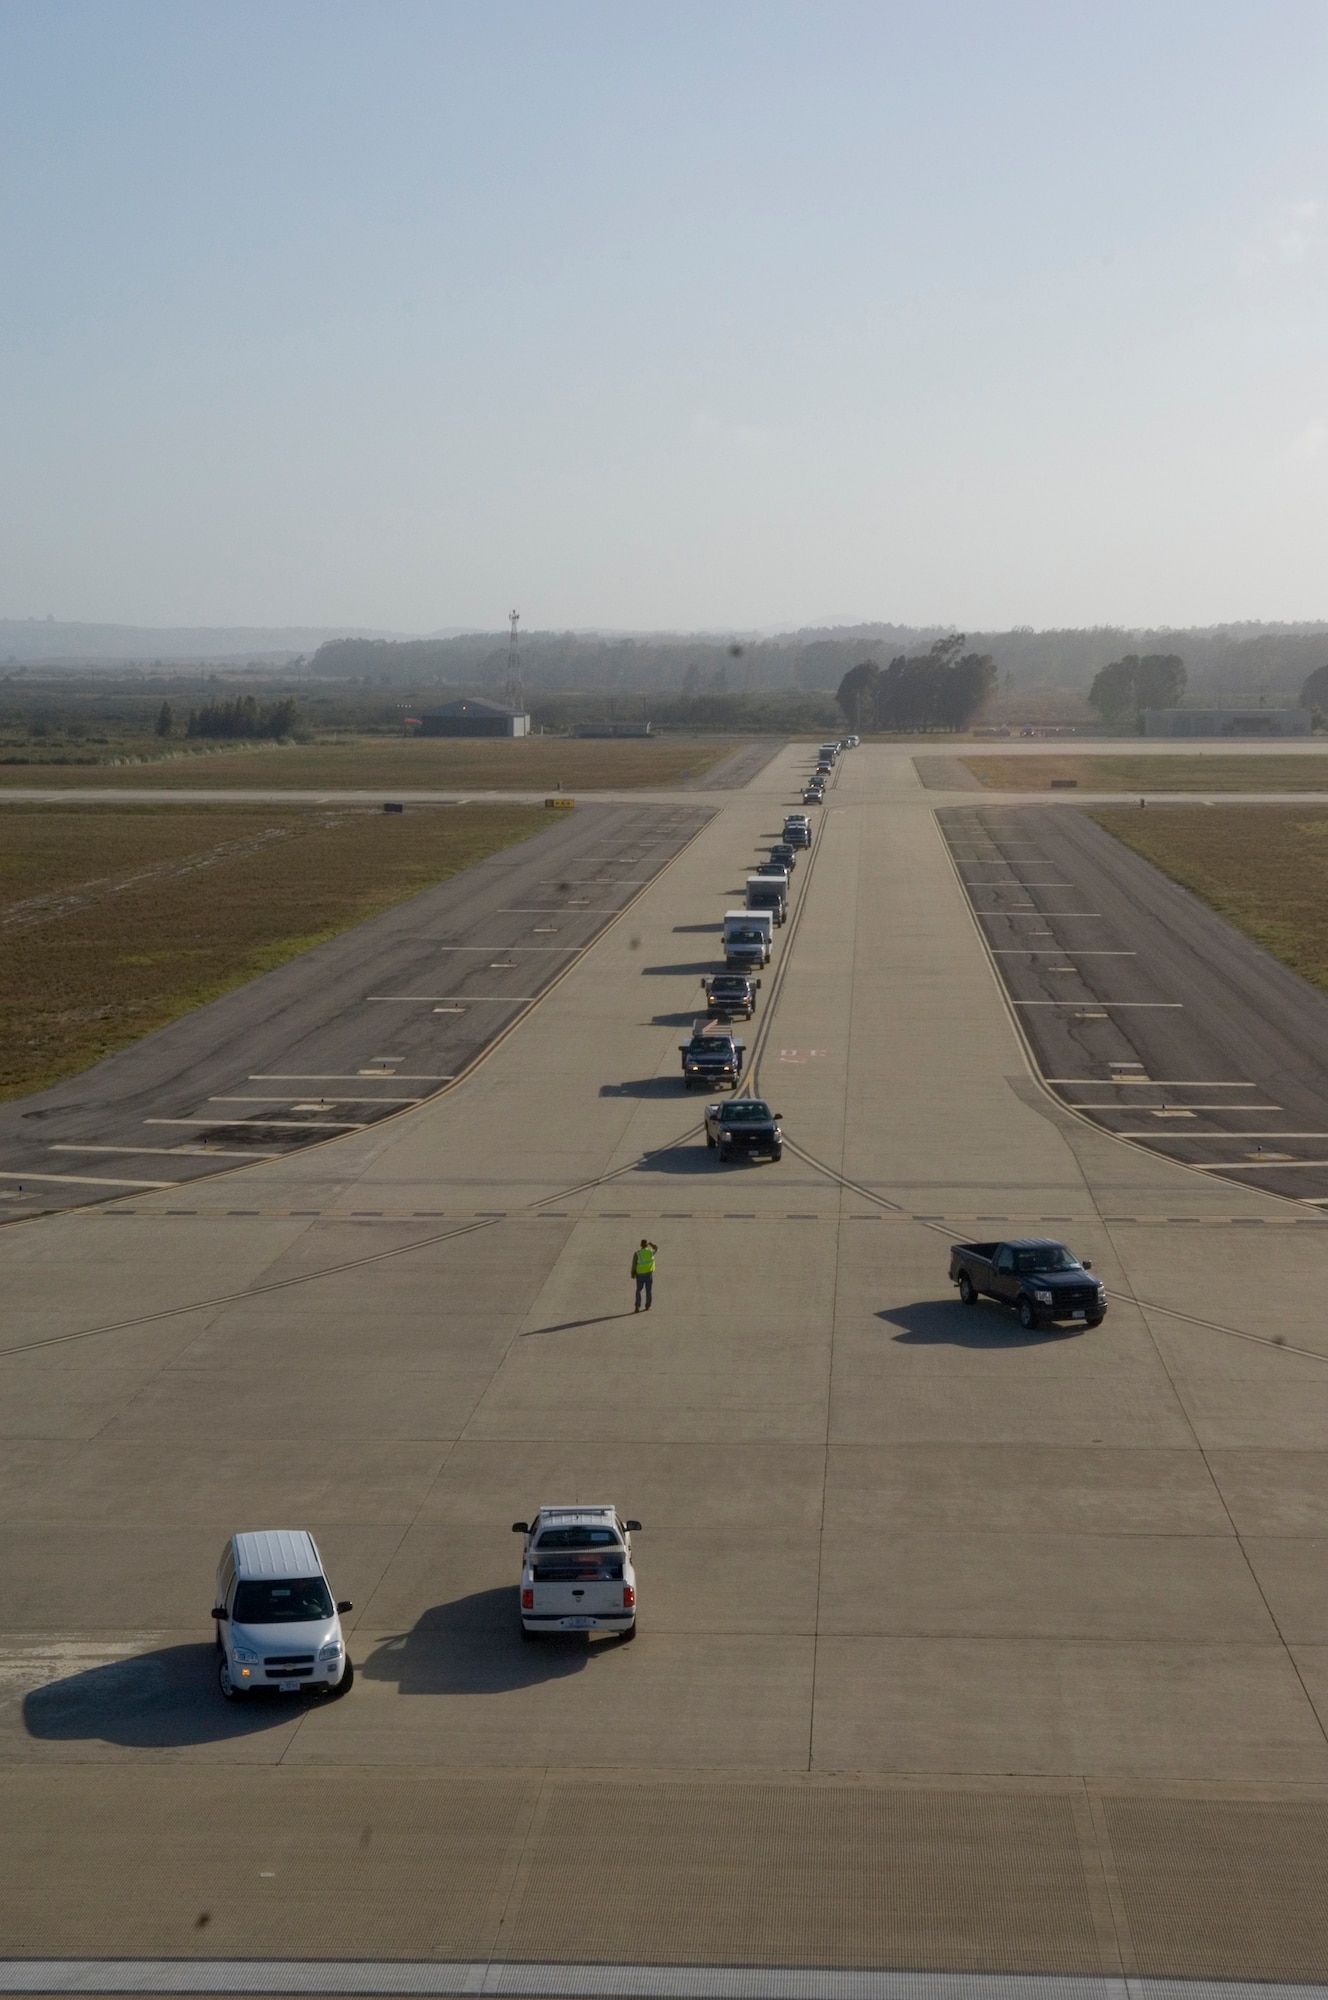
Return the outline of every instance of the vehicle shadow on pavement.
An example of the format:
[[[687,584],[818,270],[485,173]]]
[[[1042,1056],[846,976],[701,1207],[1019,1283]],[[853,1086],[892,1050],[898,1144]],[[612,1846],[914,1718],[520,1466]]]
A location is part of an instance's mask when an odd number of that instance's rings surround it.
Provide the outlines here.
[[[653,1152],[635,1164],[631,1171],[635,1173],[659,1173],[669,1175],[690,1175],[713,1172],[716,1162],[716,1154],[699,1140],[697,1144],[676,1146]]]
[[[698,924],[678,925],[672,926],[673,934],[719,934],[724,928],[722,922],[709,922]]]
[[[476,1695],[511,1692],[583,1672],[599,1650],[617,1651],[617,1637],[591,1642],[586,1634],[549,1634],[530,1644],[521,1638],[516,1587],[507,1586],[474,1593],[427,1609],[409,1632],[386,1639],[367,1659],[359,1672],[367,1679],[395,1682],[402,1695]]]
[[[166,1647],[134,1658],[116,1660],[48,1683],[26,1694],[22,1714],[29,1736],[48,1741],[102,1741],[133,1748],[169,1748],[232,1740],[299,1719],[312,1704],[302,1699],[261,1694],[226,1703],[217,1689],[215,1649],[210,1641]]]
[[[600,1097],[624,1097],[647,1098],[677,1097],[680,1093],[680,1078],[674,1074],[601,1085],[598,1093]]]
[[[710,974],[723,969],[723,956],[718,954],[715,958],[703,961],[642,966],[641,975],[658,976],[691,975],[700,976]]]
[[[1014,1314],[997,1307],[967,1307],[951,1300],[929,1300],[877,1312],[877,1318],[902,1329],[893,1337],[902,1344],[925,1345],[945,1344],[972,1349],[993,1349],[1042,1345],[1054,1339],[1080,1337],[1085,1329],[1080,1326],[1048,1326],[1026,1332]]]

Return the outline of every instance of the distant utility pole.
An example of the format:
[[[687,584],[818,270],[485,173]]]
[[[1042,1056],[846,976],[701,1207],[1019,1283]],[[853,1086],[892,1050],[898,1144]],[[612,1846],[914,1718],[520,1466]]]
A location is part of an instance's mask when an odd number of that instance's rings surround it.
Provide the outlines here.
[[[504,703],[511,710],[518,713],[524,711],[524,697],[520,672],[518,650],[518,630],[519,612],[514,609],[509,614],[510,631],[507,668],[507,678],[504,693]]]

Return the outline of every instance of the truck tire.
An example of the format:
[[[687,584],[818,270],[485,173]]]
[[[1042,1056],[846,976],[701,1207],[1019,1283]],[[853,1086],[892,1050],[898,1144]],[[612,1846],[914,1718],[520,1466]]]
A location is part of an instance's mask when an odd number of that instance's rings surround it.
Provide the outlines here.
[[[783,1147],[777,1147],[772,1150],[771,1157],[775,1163],[779,1163],[782,1159]]]
[[[977,1303],[979,1299],[979,1294],[967,1270],[961,1272],[958,1282],[958,1289],[961,1302],[968,1307]]]
[[[708,1149],[715,1149],[715,1138],[707,1130],[706,1135],[706,1145]]]
[[[1026,1295],[1022,1295],[1019,1300],[1017,1310],[1019,1321],[1022,1328],[1027,1331],[1036,1330],[1039,1324],[1038,1316],[1032,1301]]]
[[[1099,1314],[1095,1315],[1088,1315],[1086,1318],[1086,1324],[1091,1327],[1099,1327],[1103,1322],[1104,1315]]]

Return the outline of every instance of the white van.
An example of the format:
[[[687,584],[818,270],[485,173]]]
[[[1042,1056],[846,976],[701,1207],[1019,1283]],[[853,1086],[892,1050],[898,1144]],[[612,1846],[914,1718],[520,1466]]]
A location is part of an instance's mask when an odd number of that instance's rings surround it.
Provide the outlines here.
[[[353,1682],[353,1668],[341,1634],[340,1615],[354,1608],[349,1600],[334,1602],[314,1539],[304,1530],[268,1530],[237,1533],[226,1543],[218,1566],[214,1602],[219,1689],[226,1700],[241,1698],[263,1687],[283,1694],[347,1692]]]
[[[773,914],[768,910],[745,910],[725,912],[723,935],[723,948],[726,964],[732,968],[746,969],[770,962],[774,923]]]

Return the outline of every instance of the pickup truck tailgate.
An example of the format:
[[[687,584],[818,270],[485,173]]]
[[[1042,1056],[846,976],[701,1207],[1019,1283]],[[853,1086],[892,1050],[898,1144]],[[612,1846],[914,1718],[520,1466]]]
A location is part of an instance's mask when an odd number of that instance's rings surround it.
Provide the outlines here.
[[[533,1611],[538,1616],[600,1616],[623,1612],[623,1560],[621,1554],[605,1555],[598,1552],[559,1552],[542,1558],[537,1555],[533,1567]]]

